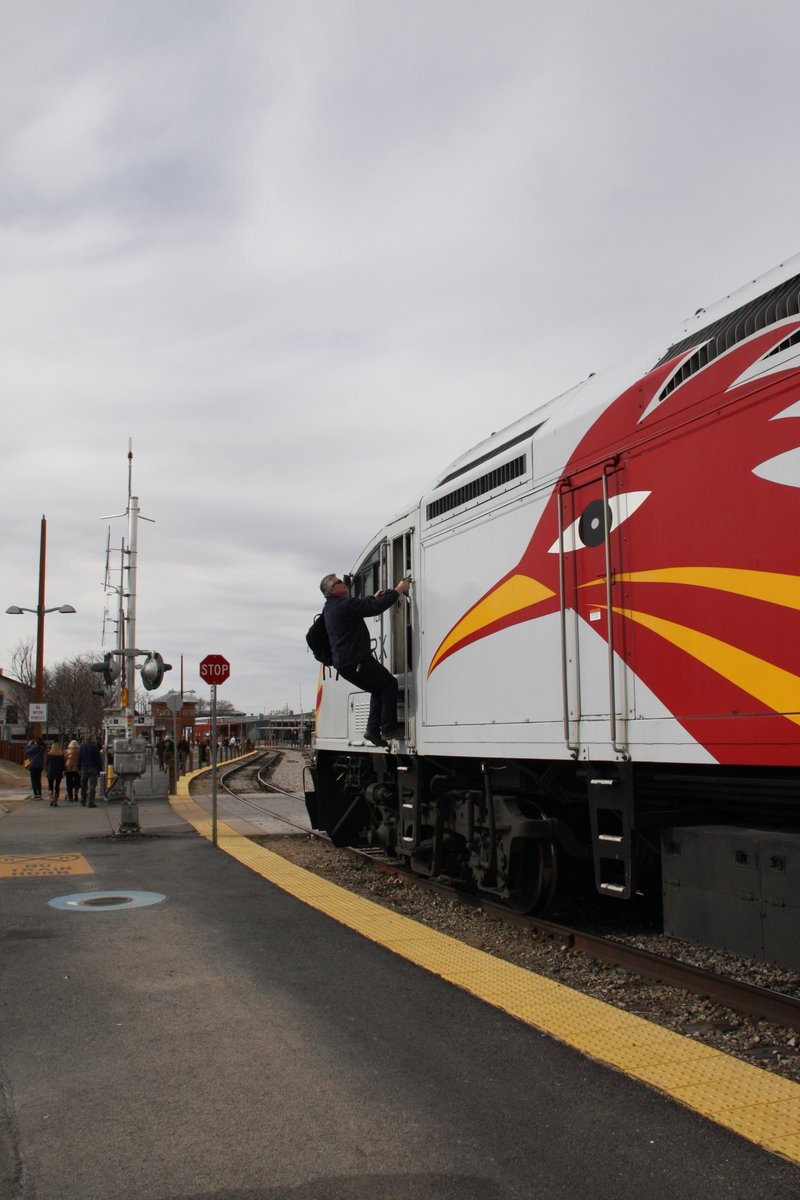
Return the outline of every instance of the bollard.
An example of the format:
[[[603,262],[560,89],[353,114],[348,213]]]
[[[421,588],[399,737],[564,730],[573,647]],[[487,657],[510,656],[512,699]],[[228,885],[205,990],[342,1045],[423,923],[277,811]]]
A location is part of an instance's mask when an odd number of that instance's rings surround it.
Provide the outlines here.
[[[135,801],[126,799],[121,804],[119,832],[125,833],[140,832],[140,827],[138,813],[138,805]]]

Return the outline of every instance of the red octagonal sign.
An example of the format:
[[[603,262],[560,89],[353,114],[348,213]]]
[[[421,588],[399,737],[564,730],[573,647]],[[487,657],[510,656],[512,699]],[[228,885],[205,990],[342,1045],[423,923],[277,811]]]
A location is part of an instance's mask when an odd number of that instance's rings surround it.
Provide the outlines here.
[[[223,684],[230,674],[230,664],[224,656],[217,654],[208,654],[201,662],[199,668],[200,677],[210,685]]]

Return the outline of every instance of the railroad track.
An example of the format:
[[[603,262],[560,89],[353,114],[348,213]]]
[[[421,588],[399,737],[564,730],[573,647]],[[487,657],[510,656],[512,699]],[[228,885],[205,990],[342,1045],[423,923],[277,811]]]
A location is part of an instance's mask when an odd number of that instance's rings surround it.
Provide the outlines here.
[[[253,791],[252,781],[248,777],[255,773],[255,782],[258,789],[276,794],[280,794],[304,804],[304,795],[285,791],[270,784],[266,777],[283,757],[280,750],[269,750],[243,763],[238,763],[222,773],[219,786],[232,797],[261,814],[278,820],[290,827],[300,830],[308,836],[313,836],[324,841],[330,840],[326,835],[309,829],[308,825],[293,821],[284,814],[270,809],[249,798]],[[239,780],[242,772],[246,773],[243,780]],[[230,786],[235,781],[239,786]]]
[[[349,847],[345,852],[383,873],[398,875],[420,887],[462,904],[478,908],[494,919],[526,929],[538,938],[550,940],[606,964],[632,972],[646,979],[681,988],[756,1019],[766,1021],[800,1032],[800,998],[750,984],[589,931],[511,912],[502,906],[452,884],[419,876],[384,855]],[[267,778],[280,759],[280,751],[269,751],[223,772],[220,783],[224,790],[255,810],[328,843],[331,839],[248,798],[244,793],[253,793],[253,782],[259,790],[284,795],[303,804],[304,796],[274,786]],[[235,778],[237,787],[230,786]]]

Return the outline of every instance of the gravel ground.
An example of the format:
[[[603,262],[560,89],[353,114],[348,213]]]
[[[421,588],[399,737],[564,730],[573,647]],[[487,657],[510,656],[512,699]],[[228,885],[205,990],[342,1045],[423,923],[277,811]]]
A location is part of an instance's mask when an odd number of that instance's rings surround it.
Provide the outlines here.
[[[800,1082],[800,1034],[765,1022],[759,1022],[680,989],[646,981],[628,971],[604,965],[551,940],[543,941],[527,931],[490,918],[484,913],[421,889],[405,878],[379,873],[338,850],[312,837],[273,836],[256,839],[297,864],[371,900],[484,951],[552,979],[787,1078]],[[696,946],[652,932],[633,931],[626,914],[626,930],[621,940],[749,983],[792,994],[800,994],[800,977],[795,973],[771,965],[731,956],[724,951]],[[302,758],[298,752],[286,752],[273,774],[274,784],[289,791],[302,792]],[[608,927],[594,930],[610,936]]]

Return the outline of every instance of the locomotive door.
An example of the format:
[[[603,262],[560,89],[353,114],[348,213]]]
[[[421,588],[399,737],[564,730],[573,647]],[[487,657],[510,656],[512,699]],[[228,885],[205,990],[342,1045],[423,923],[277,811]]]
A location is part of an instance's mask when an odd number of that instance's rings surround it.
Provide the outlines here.
[[[562,482],[559,489],[559,581],[564,739],[573,756],[626,757],[628,702],[623,664],[627,657],[626,623],[621,613],[626,601],[623,574],[629,558],[627,536],[618,529],[628,515],[622,468],[612,461],[602,467]]]

